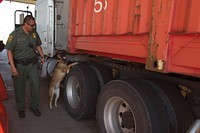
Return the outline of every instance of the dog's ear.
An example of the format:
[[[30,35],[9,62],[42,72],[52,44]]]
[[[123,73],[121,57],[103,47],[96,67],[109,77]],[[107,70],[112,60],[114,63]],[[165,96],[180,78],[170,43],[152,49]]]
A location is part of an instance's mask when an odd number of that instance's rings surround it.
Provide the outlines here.
[[[62,60],[62,58],[60,54],[58,52],[57,56],[58,60]]]

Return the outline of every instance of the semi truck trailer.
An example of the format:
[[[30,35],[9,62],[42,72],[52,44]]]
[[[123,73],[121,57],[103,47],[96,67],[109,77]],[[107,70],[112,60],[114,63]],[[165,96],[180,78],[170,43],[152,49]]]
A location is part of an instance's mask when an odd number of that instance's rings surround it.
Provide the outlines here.
[[[42,40],[42,48],[47,58],[42,67],[42,76],[50,76],[57,61],[55,57],[56,53],[63,53],[67,63],[74,62],[79,62],[79,64],[73,67],[63,80],[63,94],[66,106],[66,110],[74,119],[79,120],[92,118],[96,117],[99,133],[173,133],[200,132],[200,127],[198,126],[200,115],[200,15],[199,9],[200,5],[198,0],[104,0],[37,0],[35,8],[36,10],[35,14],[37,26],[36,28]]]

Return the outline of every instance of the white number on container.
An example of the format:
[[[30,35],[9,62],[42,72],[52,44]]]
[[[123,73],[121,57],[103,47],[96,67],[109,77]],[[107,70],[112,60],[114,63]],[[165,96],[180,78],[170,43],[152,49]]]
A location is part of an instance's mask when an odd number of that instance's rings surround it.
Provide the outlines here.
[[[108,4],[107,0],[105,0],[105,4],[103,8],[103,3],[101,1],[95,0],[94,7],[94,11],[97,13],[102,11],[102,9],[106,10],[108,5]],[[97,8],[98,7],[100,8]]]

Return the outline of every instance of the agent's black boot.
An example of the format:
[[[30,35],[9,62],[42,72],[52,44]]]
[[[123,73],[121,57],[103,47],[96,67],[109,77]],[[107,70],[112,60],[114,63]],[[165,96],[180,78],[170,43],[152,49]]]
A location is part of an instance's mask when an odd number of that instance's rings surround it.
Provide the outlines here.
[[[34,109],[30,107],[29,108],[31,112],[33,112],[34,115],[38,117],[42,116],[41,115],[40,111],[38,109]]]

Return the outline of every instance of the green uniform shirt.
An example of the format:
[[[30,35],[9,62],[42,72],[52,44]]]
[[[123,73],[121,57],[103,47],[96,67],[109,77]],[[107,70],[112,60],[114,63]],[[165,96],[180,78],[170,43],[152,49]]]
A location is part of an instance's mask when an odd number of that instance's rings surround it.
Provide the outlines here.
[[[35,57],[36,57],[35,48],[36,46],[40,46],[41,44],[41,40],[37,32],[35,31],[31,32],[33,33],[26,34],[21,26],[15,30],[10,34],[6,44],[5,48],[12,51],[14,59],[31,59]]]

